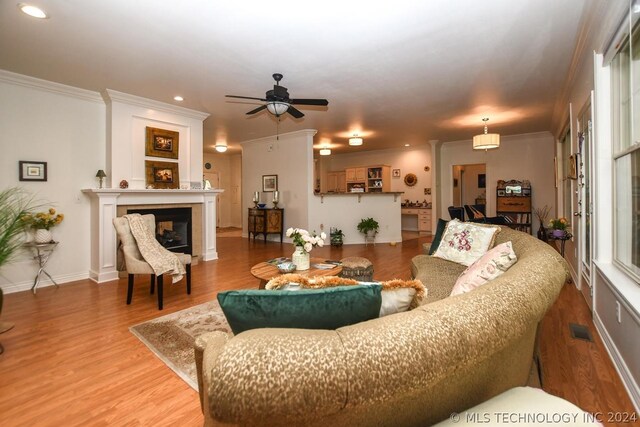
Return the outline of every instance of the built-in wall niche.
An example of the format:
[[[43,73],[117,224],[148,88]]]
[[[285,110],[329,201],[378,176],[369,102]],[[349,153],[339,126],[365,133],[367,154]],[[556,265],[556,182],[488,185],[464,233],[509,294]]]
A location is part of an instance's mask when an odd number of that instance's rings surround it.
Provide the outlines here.
[[[192,210],[189,206],[182,208],[141,209],[127,209],[127,214],[137,213],[142,215],[153,214],[155,217],[155,236],[159,243],[165,248],[173,252],[193,254],[192,241]]]

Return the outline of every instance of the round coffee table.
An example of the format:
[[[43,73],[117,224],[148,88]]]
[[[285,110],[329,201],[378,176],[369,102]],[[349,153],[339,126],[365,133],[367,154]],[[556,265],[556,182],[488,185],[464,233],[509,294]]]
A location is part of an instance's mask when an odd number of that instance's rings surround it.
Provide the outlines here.
[[[267,282],[273,278],[283,274],[278,271],[276,266],[266,262],[262,262],[255,265],[250,270],[252,275],[260,280],[259,289],[264,289]],[[297,270],[291,273],[294,274],[299,274],[306,277],[329,276],[336,276],[342,272],[342,266],[336,266],[331,269],[322,269],[314,268],[312,264],[321,264],[325,263],[325,260],[321,258],[310,258],[310,269],[301,271]]]

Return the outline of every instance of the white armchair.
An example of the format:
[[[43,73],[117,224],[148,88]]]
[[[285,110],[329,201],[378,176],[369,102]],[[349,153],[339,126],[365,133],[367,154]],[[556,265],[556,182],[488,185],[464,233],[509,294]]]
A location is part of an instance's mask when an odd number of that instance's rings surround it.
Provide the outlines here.
[[[113,223],[120,241],[118,248],[118,256],[123,255],[124,263],[124,270],[119,264],[117,269],[127,271],[128,277],[127,305],[131,303],[133,291],[134,279],[134,274],[148,274],[151,276],[150,281],[150,294],[154,294],[156,277],[152,268],[143,258],[139,250],[135,239],[130,229],[127,219],[122,217],[113,219]],[[185,266],[186,272],[187,294],[191,294],[191,255],[188,254],[176,253],[181,263]],[[158,288],[158,306],[159,310],[163,310],[163,275],[157,276]],[[141,215],[147,226],[155,234],[155,218],[153,214]]]

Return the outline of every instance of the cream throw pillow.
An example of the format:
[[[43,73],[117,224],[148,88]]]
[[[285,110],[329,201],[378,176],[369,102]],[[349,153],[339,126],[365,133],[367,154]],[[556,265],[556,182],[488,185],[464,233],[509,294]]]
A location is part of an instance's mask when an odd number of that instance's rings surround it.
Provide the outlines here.
[[[471,265],[487,252],[492,246],[494,242],[496,234],[501,228],[464,222],[454,219],[448,223],[439,246],[433,256],[452,261],[467,266]]]
[[[509,241],[496,246],[490,250],[462,273],[457,280],[452,291],[451,296],[469,292],[500,276],[516,263],[517,257],[512,247],[512,243]]]

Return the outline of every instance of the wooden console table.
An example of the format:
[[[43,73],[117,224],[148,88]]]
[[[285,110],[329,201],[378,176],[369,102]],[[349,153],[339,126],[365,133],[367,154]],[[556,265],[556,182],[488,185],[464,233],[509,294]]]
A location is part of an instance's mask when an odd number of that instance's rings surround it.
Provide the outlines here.
[[[249,208],[248,225],[248,229],[249,239],[253,233],[253,238],[254,242],[257,234],[262,234],[264,237],[264,241],[266,242],[268,234],[279,234],[281,244],[283,240],[283,225],[284,209],[276,208]]]

